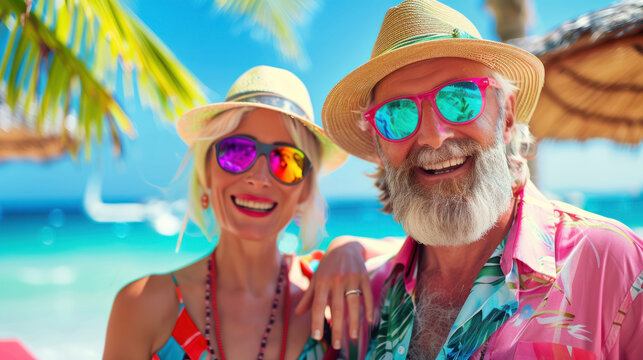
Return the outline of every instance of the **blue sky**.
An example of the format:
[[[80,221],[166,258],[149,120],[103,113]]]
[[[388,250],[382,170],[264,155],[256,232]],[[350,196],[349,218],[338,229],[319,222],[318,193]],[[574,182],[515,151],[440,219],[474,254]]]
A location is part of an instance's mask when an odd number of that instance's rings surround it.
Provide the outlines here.
[[[299,32],[308,60],[308,66],[302,68],[283,59],[275,50],[272,43],[250,29],[244,21],[234,16],[217,12],[211,0],[159,1],[127,0],[123,1],[166,45],[187,68],[196,75],[207,88],[209,99],[213,102],[221,101],[234,80],[248,68],[262,64],[286,68],[299,76],[309,88],[318,124],[324,98],[336,82],[355,68],[367,61],[386,10],[399,1],[367,0],[328,0],[320,3],[308,22]],[[68,157],[49,163],[14,162],[0,164],[0,206],[11,208],[26,207],[79,206],[88,176],[98,174],[103,184],[103,198],[108,201],[136,201],[154,197],[174,198],[182,195],[184,180],[170,184],[187,149],[175,133],[174,125],[154,116],[152,112],[139,106],[136,99],[123,99],[122,103],[136,125],[138,137],[124,142],[124,156],[117,160],[111,156],[108,139],[89,164],[83,161],[74,162]],[[572,191],[639,194],[643,189],[643,151],[641,145],[635,148],[612,144],[607,141],[592,141],[584,143],[544,141],[540,148],[538,158],[538,184],[546,191],[559,193]],[[372,180],[362,174],[374,170],[371,164],[352,158],[345,166],[321,180],[322,193],[329,199],[375,197]],[[589,11],[609,6],[612,1],[596,0],[572,0],[564,1],[540,0],[534,3],[536,14],[529,34],[543,34],[567,20]],[[488,12],[483,10],[483,0],[469,1],[445,1],[472,20],[484,38],[495,39],[493,20]]]

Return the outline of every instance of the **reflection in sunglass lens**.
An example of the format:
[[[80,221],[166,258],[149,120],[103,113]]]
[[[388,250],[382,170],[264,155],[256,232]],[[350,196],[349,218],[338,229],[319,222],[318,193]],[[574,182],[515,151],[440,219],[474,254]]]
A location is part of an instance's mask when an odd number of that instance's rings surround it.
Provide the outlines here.
[[[293,184],[302,180],[307,167],[308,163],[303,152],[295,148],[287,146],[274,148],[270,154],[270,161],[269,161],[271,170],[276,177],[286,183]]]
[[[389,102],[380,107],[375,114],[375,123],[380,134],[384,137],[391,140],[399,140],[407,137],[414,132],[418,124],[418,120],[419,116],[417,107],[414,101],[407,99],[398,99]]]
[[[231,137],[221,141],[218,146],[218,161],[221,167],[229,172],[238,173],[247,170],[249,166],[251,166],[257,154],[256,147],[253,141],[249,139],[238,137]]]
[[[472,120],[479,115],[482,107],[482,95],[478,85],[470,81],[463,81],[444,86],[437,94],[435,98],[436,105],[439,111],[446,120],[457,123],[466,122]]]

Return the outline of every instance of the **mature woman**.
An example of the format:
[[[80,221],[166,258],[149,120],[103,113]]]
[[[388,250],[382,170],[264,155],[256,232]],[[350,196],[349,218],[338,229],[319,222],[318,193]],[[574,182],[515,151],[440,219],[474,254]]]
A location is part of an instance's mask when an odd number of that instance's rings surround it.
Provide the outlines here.
[[[309,282],[310,270],[303,259],[279,253],[277,243],[278,235],[294,219],[300,226],[300,235],[305,245],[311,246],[323,229],[324,213],[316,178],[320,170],[331,171],[345,160],[346,155],[327,139],[320,128],[313,123],[312,108],[306,88],[292,73],[276,68],[261,66],[246,71],[232,86],[225,101],[192,110],[179,119],[178,133],[191,149],[194,167],[189,198],[190,216],[208,237],[218,234],[218,243],[212,253],[197,262],[169,274],[148,276],[128,284],[116,296],[108,325],[104,359],[294,359],[321,358],[328,348],[322,338],[323,326],[313,326],[309,312],[300,316],[294,312],[295,305],[301,300]]]

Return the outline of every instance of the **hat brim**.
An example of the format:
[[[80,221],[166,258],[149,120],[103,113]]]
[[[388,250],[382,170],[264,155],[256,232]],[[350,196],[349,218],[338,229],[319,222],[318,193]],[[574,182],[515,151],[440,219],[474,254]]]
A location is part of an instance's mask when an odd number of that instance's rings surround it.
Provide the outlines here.
[[[346,161],[348,154],[335,144],[329,138],[321,127],[295,113],[276,107],[259,103],[237,102],[222,102],[203,106],[192,109],[181,116],[177,122],[177,131],[182,140],[190,147],[202,136],[201,131],[212,118],[225,111],[236,108],[259,108],[271,110],[279,112],[289,116],[297,120],[314,134],[319,141],[322,149],[322,166],[321,173],[329,173],[335,170]]]
[[[322,122],[330,138],[342,148],[351,154],[367,161],[376,162],[377,153],[372,134],[359,128],[359,124],[362,120],[362,112],[369,104],[371,91],[379,81],[391,73],[407,65],[429,59],[446,57],[463,58],[482,63],[512,82],[518,89],[516,93],[516,112],[515,117],[517,123],[528,123],[537,103],[544,80],[544,67],[537,57],[526,51],[511,45],[487,40],[458,38],[460,39],[439,39],[414,44],[377,56],[344,77],[329,93],[322,109]]]

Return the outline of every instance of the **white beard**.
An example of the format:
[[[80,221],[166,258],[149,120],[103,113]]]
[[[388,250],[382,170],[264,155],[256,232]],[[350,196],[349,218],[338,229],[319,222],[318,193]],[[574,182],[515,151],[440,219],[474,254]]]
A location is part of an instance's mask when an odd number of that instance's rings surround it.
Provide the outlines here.
[[[512,179],[507,163],[505,145],[499,128],[497,128],[494,145],[488,149],[483,149],[481,145],[472,139],[447,139],[439,149],[424,147],[411,153],[397,169],[391,166],[380,152],[386,170],[385,181],[388,186],[394,219],[402,225],[406,233],[422,244],[434,246],[459,246],[469,244],[478,240],[494,226],[500,216],[508,207],[512,198]],[[415,178],[415,168],[462,156],[472,156],[468,161],[473,161],[471,174],[461,178],[443,180],[430,189],[418,183]]]

